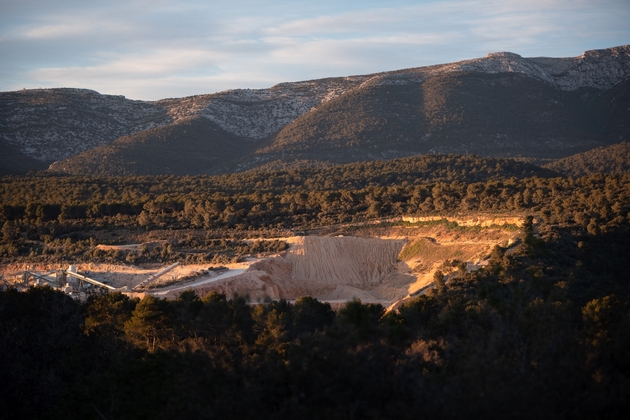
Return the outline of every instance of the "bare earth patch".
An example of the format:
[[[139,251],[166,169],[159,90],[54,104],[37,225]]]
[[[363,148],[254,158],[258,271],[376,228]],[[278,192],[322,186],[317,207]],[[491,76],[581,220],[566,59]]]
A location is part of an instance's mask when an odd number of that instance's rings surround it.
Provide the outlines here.
[[[294,300],[302,296],[311,296],[336,306],[356,298],[366,303],[379,303],[392,309],[402,301],[431,287],[435,271],[441,270],[448,274],[455,263],[465,263],[469,272],[482,266],[495,245],[507,246],[514,241],[517,231],[495,224],[489,227],[450,228],[444,224],[438,224],[384,227],[370,226],[352,230],[352,236],[299,236],[281,239],[289,244],[289,249],[277,255],[265,258],[251,258],[244,262],[228,264],[221,268],[203,264],[174,265],[165,271],[165,265],[149,264],[141,266],[102,264],[77,264],[77,270],[83,275],[119,288],[126,287],[127,293],[133,296],[148,294],[174,299],[185,290],[194,290],[200,297],[212,292],[222,293],[229,297],[244,296],[252,303],[283,299]],[[29,266],[23,265],[0,266],[0,273],[6,278],[20,274],[23,270],[44,271],[68,269],[58,264]],[[128,250],[137,249],[139,244],[111,246]]]

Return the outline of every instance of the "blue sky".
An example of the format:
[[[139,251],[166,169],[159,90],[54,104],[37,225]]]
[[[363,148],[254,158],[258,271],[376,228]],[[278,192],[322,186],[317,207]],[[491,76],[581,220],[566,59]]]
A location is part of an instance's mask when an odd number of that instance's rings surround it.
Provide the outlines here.
[[[129,98],[149,100],[209,93],[235,88],[264,88],[280,82],[362,74],[443,63],[484,56],[489,52],[510,51],[526,57],[542,56],[563,57],[577,56],[586,50],[630,44],[630,0],[520,0],[386,1],[267,1],[245,0],[203,1],[189,0],[115,0],[101,1],[79,0],[0,0],[0,91],[45,87],[76,87],[93,89],[103,93],[124,95]]]

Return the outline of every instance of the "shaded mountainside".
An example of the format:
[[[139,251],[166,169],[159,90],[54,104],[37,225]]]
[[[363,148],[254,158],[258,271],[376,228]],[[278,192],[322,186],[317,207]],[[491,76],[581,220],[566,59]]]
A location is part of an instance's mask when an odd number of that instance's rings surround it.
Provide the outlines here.
[[[280,187],[287,189],[293,186],[300,186],[308,189],[331,190],[362,188],[373,186],[387,186],[404,183],[415,184],[423,181],[460,182],[477,182],[515,178],[520,179],[532,177],[550,178],[558,176],[557,172],[528,163],[504,158],[451,155],[420,155],[411,157],[345,164],[313,166],[302,168],[292,168],[284,170],[277,168],[265,170],[259,168],[240,173],[228,174],[217,178],[217,185],[239,187],[248,186],[253,189]]]
[[[223,130],[215,123],[205,118],[196,117],[188,119],[174,124],[156,128],[129,136],[122,137],[112,143],[90,150],[51,165],[49,171],[55,173],[63,173],[77,175],[148,175],[171,174],[177,175],[198,174],[213,174],[219,172],[225,172],[230,168],[225,164],[237,159],[248,150],[249,145],[247,141]]]
[[[630,45],[588,52],[577,58],[524,58],[514,53],[494,53],[482,58],[447,64],[366,75],[280,84],[268,89],[231,91],[153,102],[131,101],[121,97],[74,89],[53,89],[0,93],[0,142],[28,157],[47,164],[60,160],[53,170],[74,174],[120,175],[125,174],[211,174],[245,170],[272,162],[319,161],[339,163],[400,157],[424,153],[471,153],[488,156],[521,156],[541,158],[560,158],[596,147],[617,143],[630,137]],[[23,170],[38,168],[24,163]],[[0,171],[10,172],[4,164]]]
[[[453,155],[421,155],[385,160],[336,164],[328,162],[300,160],[286,162],[279,160],[261,164],[249,170],[231,173],[226,163],[244,153],[249,144],[231,136],[204,119],[196,119],[182,123],[119,139],[113,143],[51,165],[49,172],[77,175],[100,176],[173,174],[178,175],[200,175],[226,172],[220,177],[213,178],[217,187],[226,188],[258,188],[283,185],[288,188],[293,185],[302,185],[305,181],[320,188],[333,185],[335,189],[373,185],[387,185],[405,180],[411,184],[419,180],[478,182],[493,179],[523,178],[535,176],[548,178],[559,175],[555,171],[537,166],[531,163],[505,158]],[[165,141],[166,137],[182,141]]]
[[[436,76],[422,83],[403,79],[404,83],[396,85],[378,84],[348,93],[299,118],[281,131],[263,151],[289,152],[305,158],[313,155],[333,160],[342,151],[352,160],[432,152],[445,153],[464,153],[468,151],[484,155],[519,155],[535,157],[557,157],[588,149],[611,140],[612,131],[621,127],[627,115],[617,117],[606,111],[612,98],[607,92],[591,88],[582,88],[572,91],[558,90],[544,82],[519,74],[448,73]],[[627,95],[618,98],[612,93],[617,102],[629,103]]]
[[[626,141],[621,143],[605,147],[601,147],[590,150],[586,152],[563,158],[545,165],[546,168],[569,175],[576,176],[580,176],[589,175],[595,173],[627,173],[630,169],[630,143]]]
[[[22,174],[30,170],[42,170],[46,169],[46,164],[30,157],[25,155],[8,144],[0,141],[0,175],[18,174]]]

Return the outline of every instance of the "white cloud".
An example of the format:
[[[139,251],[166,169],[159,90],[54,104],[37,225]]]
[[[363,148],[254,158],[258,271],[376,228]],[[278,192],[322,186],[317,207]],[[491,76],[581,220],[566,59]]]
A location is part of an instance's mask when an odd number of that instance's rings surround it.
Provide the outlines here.
[[[493,51],[512,51],[525,56],[576,56],[586,49],[607,47],[627,43],[630,36],[630,6],[626,0],[603,0],[597,3],[586,0],[532,0],[517,2],[471,0],[429,1],[398,0],[386,3],[374,1],[336,3],[331,0],[312,2],[233,0],[229,2],[184,0],[179,2],[138,0],[98,2],[63,0],[56,2],[24,0],[4,9],[0,21],[0,90],[28,87],[80,86],[141,99],[156,99],[166,96],[178,96],[241,87],[265,87],[278,82],[366,73],[441,63],[482,56]]]
[[[101,78],[115,78],[125,76],[134,79],[146,77],[164,76],[181,72],[188,72],[201,67],[211,68],[215,67],[223,54],[219,52],[213,52],[196,49],[163,49],[150,54],[114,56],[103,55],[101,58],[102,64],[90,66],[78,66],[51,68],[40,68],[32,71],[30,75],[34,78],[44,80],[49,79],[84,80],[93,80]]]
[[[43,38],[47,39],[59,37],[74,36],[90,32],[90,26],[86,23],[78,24],[73,24],[44,25],[25,30],[24,35],[28,38]]]

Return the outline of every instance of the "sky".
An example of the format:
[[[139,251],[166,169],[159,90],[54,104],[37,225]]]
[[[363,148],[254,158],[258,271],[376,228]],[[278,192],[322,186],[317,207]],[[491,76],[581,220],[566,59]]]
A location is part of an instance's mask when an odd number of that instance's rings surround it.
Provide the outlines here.
[[[198,0],[0,0],[0,91],[37,88],[70,87],[92,89],[105,94],[123,95],[131,99],[153,100],[203,94],[238,88],[267,88],[277,83],[364,74],[444,63],[486,56],[490,52],[510,51],[526,57],[574,57],[587,50],[630,44],[630,0],[456,0],[436,1],[312,0],[308,1]]]

